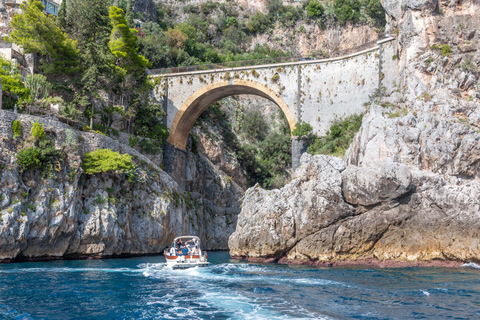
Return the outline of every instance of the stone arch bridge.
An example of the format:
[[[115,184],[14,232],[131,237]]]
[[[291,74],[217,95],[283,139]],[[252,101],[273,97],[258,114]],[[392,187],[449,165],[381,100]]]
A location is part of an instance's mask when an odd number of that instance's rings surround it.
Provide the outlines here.
[[[163,103],[166,114],[166,124],[170,131],[164,159],[165,168],[182,187],[187,185],[188,177],[185,173],[186,157],[186,148],[188,136],[195,122],[202,112],[215,102],[229,96],[245,94],[261,96],[273,102],[280,107],[288,120],[292,131],[299,122],[308,122],[313,128],[315,134],[324,135],[335,118],[361,113],[365,110],[365,104],[376,91],[385,88],[391,91],[396,85],[395,78],[397,66],[394,56],[396,52],[396,43],[394,38],[390,37],[377,42],[369,48],[347,55],[329,59],[296,61],[285,63],[182,72],[154,75],[150,76],[156,78],[154,92],[156,98]],[[299,165],[300,156],[306,150],[301,140],[292,139],[292,147],[293,169]]]

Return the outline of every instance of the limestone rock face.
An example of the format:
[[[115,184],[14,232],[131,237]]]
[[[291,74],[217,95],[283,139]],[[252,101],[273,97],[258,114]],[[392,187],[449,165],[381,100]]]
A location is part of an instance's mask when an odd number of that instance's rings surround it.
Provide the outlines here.
[[[0,260],[95,257],[161,253],[171,242],[175,236],[188,234],[200,236],[204,249],[226,249],[228,237],[233,231],[239,206],[238,201],[243,191],[235,185],[226,185],[208,161],[197,161],[195,177],[204,188],[191,192],[181,191],[176,182],[145,156],[127,145],[102,135],[75,131],[68,126],[57,121],[38,118],[45,127],[46,133],[63,153],[64,159],[46,176],[39,170],[28,170],[22,173],[16,162],[16,155],[23,144],[30,143],[28,138],[32,124],[37,118],[6,111],[0,111]],[[134,156],[140,179],[131,183],[123,173],[105,173],[93,175],[83,175],[81,155],[99,148],[109,148],[120,153],[127,153]],[[13,139],[12,123],[15,119],[22,123],[22,137]],[[209,197],[204,197],[200,192],[209,193]],[[203,179],[212,180],[207,184]],[[65,141],[70,134],[69,143]]]
[[[343,161],[336,158],[324,156],[309,157],[306,153],[302,158],[302,165],[295,174],[299,177],[280,190],[266,191],[257,186],[247,190],[235,232],[229,239],[229,246],[231,254],[235,256],[264,257],[281,257],[291,250],[299,241],[315,232],[355,213],[354,208],[342,199],[342,172],[345,168]]]
[[[376,161],[398,162],[404,164],[410,168],[417,168],[421,170],[427,170],[435,173],[472,178],[480,178],[480,134],[464,123],[450,121],[446,121],[439,116],[428,112],[417,112],[416,117],[412,113],[396,118],[389,118],[385,116],[386,110],[379,106],[372,106],[370,111],[365,117],[361,128],[345,157],[347,164],[359,166],[376,166]]]
[[[268,191],[253,187],[247,191],[235,233],[228,239],[232,256],[251,258],[281,259],[285,262],[334,261],[369,259],[404,261],[429,261],[435,259],[445,260],[478,261],[480,257],[479,225],[480,185],[477,180],[462,183],[457,180],[448,181],[438,175],[426,171],[410,170],[404,165],[387,162],[377,162],[376,168],[349,166],[345,168],[342,160],[330,157],[304,155],[295,180],[280,190]]]
[[[380,162],[376,166],[371,168],[367,167],[361,168],[350,166],[342,173],[343,179],[343,192],[346,202],[356,205],[371,206],[388,200],[395,199],[404,195],[413,189],[412,177],[410,172],[406,166],[396,163],[390,163]]]

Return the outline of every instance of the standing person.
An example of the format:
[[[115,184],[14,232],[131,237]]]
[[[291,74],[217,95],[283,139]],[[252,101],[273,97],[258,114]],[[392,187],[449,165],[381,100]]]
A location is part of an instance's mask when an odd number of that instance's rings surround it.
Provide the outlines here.
[[[182,253],[181,252],[180,249],[181,251],[181,242],[178,238],[175,243],[175,249],[176,249],[178,254]]]
[[[194,244],[193,251],[197,253],[199,252],[198,247],[198,239],[195,238],[194,240]]]

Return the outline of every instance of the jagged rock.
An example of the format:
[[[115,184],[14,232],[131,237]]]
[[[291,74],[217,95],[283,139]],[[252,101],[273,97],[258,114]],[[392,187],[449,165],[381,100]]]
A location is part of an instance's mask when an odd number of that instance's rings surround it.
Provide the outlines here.
[[[428,8],[432,10],[436,8],[438,4],[438,0],[406,0],[402,1],[392,0],[382,0],[382,5],[389,16],[393,17],[394,20],[399,21],[402,16],[405,9],[422,10]]]
[[[468,40],[472,40],[474,38],[476,31],[474,28],[473,30],[469,30],[466,34],[466,39]]]
[[[347,202],[355,205],[359,204],[365,206],[369,206],[400,197],[411,191],[413,188],[412,178],[409,170],[406,166],[396,163],[388,163],[382,162],[373,167],[360,167],[350,166],[342,173],[343,181],[343,194]]]
[[[343,200],[341,187],[342,179],[341,173],[345,168],[344,162],[340,159],[326,156],[318,156],[314,157],[304,154],[301,160],[301,165],[296,173],[297,178],[280,190],[266,191],[257,186],[247,190],[235,232],[228,241],[231,255],[238,256],[279,258],[289,251],[300,240],[322,228],[354,214],[354,208]]]
[[[476,261],[480,259],[479,200],[480,184],[476,181],[465,183],[454,181],[449,182],[433,173],[416,170],[411,173],[404,165],[377,162],[378,169],[351,167],[338,171],[343,165],[339,159],[323,156],[303,156],[302,166],[297,173],[298,178],[280,190],[266,191],[256,187],[247,191],[236,231],[228,240],[232,256],[271,260],[281,260],[287,263],[321,263],[326,261],[363,260],[427,261],[435,259],[447,260]],[[344,199],[341,195],[340,188],[343,182]],[[355,207],[351,204],[359,204],[363,207]]]
[[[445,121],[440,117],[427,112],[418,113],[415,117],[411,112],[406,116],[390,119],[381,115],[386,112],[382,107],[372,106],[370,113],[365,116],[363,124],[352,145],[346,153],[347,164],[358,166],[374,166],[378,160],[403,163],[412,169],[417,168],[440,174],[446,174],[454,176],[480,177],[480,134],[476,132],[464,124],[455,121]]]

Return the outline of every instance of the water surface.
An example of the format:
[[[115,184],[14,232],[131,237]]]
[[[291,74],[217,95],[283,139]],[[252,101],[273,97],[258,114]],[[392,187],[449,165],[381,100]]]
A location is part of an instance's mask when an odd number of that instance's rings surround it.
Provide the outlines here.
[[[407,268],[385,269],[365,267],[325,268],[255,264],[230,259],[227,252],[211,252],[208,259],[214,264],[207,268],[180,270],[173,270],[167,267],[163,256],[124,259],[3,264],[0,268],[0,319],[244,319],[480,319],[480,270],[474,265],[455,269],[433,268]]]

